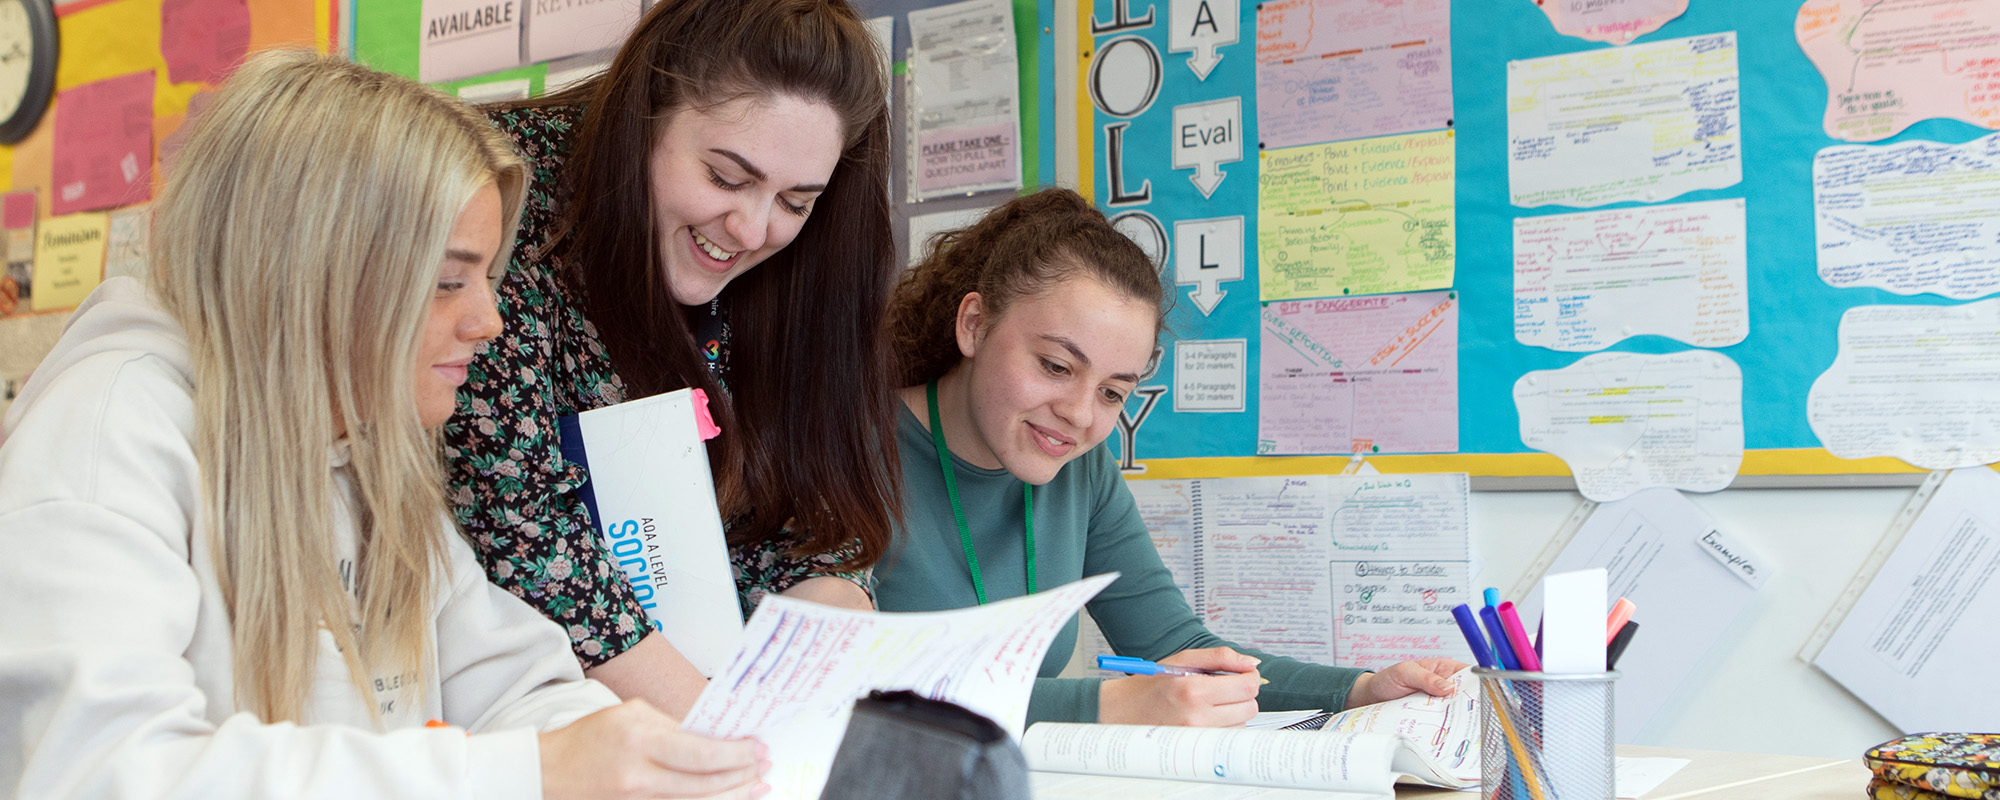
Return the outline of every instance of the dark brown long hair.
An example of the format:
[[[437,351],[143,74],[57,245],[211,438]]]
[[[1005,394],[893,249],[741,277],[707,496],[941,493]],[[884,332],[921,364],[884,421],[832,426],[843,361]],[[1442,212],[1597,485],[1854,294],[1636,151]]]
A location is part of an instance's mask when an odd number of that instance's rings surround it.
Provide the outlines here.
[[[673,299],[660,264],[646,163],[673,113],[749,97],[787,96],[826,104],[843,120],[844,149],[825,189],[794,241],[730,283],[721,297],[730,315],[729,402],[713,404],[725,434],[710,443],[718,496],[734,544],[779,538],[789,522],[794,555],[830,553],[854,543],[841,567],[872,565],[885,551],[900,499],[887,357],[878,339],[882,309],[895,269],[887,186],[889,138],[884,76],[878,50],[855,9],[842,0],[660,0],[645,16],[602,76],[540,102],[585,107],[563,177],[568,203],[552,249],[633,397],[695,385],[720,398],[681,306]]]
[[[1082,273],[1128,296],[1156,307],[1156,335],[1165,317],[1164,289],[1152,262],[1136,244],[1120,233],[1085,199],[1069,189],[1045,189],[998,206],[969,228],[934,235],[923,260],[904,274],[891,299],[885,328],[896,357],[899,385],[923,384],[943,376],[962,359],[955,334],[959,305],[967,293],[979,291],[988,319],[997,320],[1018,298],[1034,294]]]

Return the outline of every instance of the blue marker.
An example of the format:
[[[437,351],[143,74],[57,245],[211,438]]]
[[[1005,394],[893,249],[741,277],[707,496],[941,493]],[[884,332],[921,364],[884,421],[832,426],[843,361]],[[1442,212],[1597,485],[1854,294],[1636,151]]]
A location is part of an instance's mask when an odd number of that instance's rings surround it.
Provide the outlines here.
[[[1480,666],[1490,669],[1496,667],[1497,663],[1471,608],[1465,604],[1459,604],[1451,610],[1474,655],[1475,659]]]
[[[1489,587],[1484,590],[1483,596],[1486,607],[1497,608],[1501,601],[1500,595],[1497,588]]]
[[[1506,636],[1505,630],[1497,611],[1493,606],[1480,608],[1480,616],[1492,638],[1493,650],[1499,662],[1506,670],[1520,670],[1520,666]]]

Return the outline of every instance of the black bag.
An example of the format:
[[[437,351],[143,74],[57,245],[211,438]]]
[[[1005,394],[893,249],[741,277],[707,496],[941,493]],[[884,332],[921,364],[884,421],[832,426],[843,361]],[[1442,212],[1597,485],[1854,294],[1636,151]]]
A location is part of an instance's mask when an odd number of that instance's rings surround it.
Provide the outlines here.
[[[832,765],[821,800],[1030,800],[1028,771],[1020,748],[997,723],[957,705],[928,699],[908,691],[876,692],[856,702],[847,730]]]

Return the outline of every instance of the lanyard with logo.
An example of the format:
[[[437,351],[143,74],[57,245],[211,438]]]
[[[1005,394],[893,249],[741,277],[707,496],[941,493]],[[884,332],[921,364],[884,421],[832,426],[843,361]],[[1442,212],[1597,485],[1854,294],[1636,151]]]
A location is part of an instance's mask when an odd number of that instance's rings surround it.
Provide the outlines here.
[[[979,604],[984,605],[989,601],[983,584],[983,576],[973,545],[971,536],[956,484],[955,473],[942,429],[939,407],[937,381],[927,383],[927,395],[930,429],[967,564]],[[1026,586],[1028,595],[1037,590],[1032,486],[1023,481],[1025,533]]]

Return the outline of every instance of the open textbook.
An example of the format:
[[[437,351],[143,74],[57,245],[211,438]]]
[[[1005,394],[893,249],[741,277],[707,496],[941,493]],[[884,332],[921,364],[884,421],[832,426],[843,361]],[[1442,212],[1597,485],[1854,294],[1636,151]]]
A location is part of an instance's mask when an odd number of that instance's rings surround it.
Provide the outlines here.
[[[747,623],[739,646],[695,702],[682,726],[685,731],[720,738],[755,737],[769,746],[772,768],[765,778],[773,789],[767,800],[815,800],[821,793],[856,699],[874,690],[911,690],[930,698],[955,703],[994,720],[1015,737],[1020,738],[1034,681],[1053,637],[1093,597],[1119,575],[1107,573],[1030,595],[958,610],[914,613],[881,613],[846,610],[779,596],[767,597]]]
[[[1397,778],[1448,788],[1466,788],[1479,784],[1479,684],[1466,671],[1455,677],[1456,691],[1447,698],[1418,694],[1337,714],[1318,731],[1305,731],[1040,723],[1029,728],[1022,742],[1029,767],[1037,771],[1236,784],[1343,792],[1362,797],[1391,798]]]

